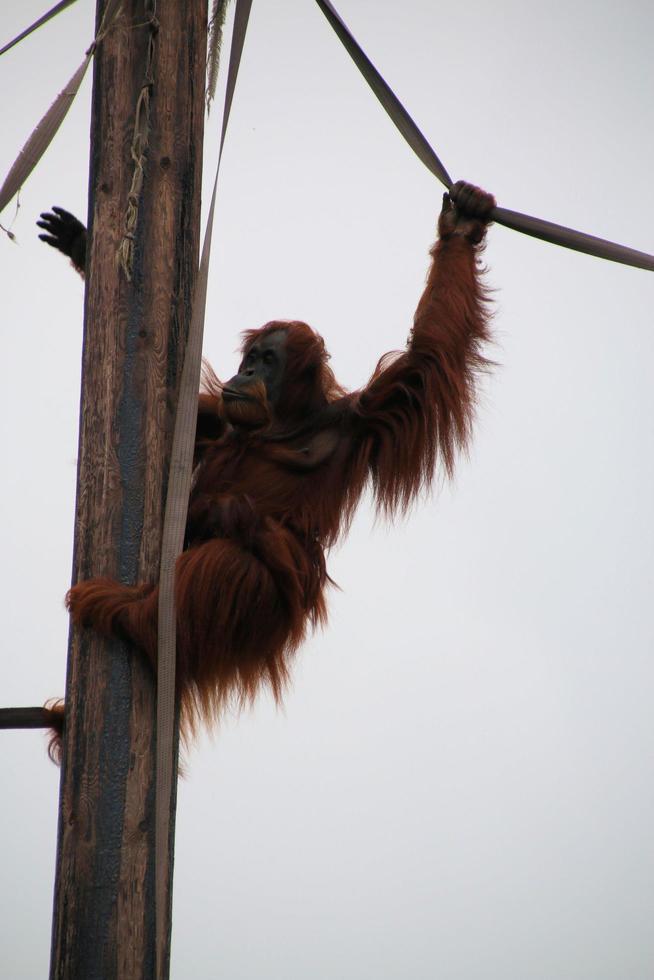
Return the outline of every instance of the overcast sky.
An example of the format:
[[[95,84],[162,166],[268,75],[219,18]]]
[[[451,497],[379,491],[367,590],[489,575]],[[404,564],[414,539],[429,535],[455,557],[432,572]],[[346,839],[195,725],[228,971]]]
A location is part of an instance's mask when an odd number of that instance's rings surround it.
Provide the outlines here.
[[[330,625],[300,652],[284,713],[265,700],[197,745],[178,793],[172,976],[178,980],[650,980],[654,975],[653,556],[654,275],[576,254],[494,227],[486,253],[495,299],[496,369],[485,386],[472,453],[458,468],[455,482],[416,507],[408,520],[387,528],[363,505],[348,540],[330,557]],[[304,318],[325,336],[339,380],[352,388],[364,383],[382,352],[403,345],[424,280],[442,189],[399,138],[312,0],[255,0],[225,155],[209,295],[205,352],[222,376],[233,374],[238,331],[278,317]],[[498,203],[654,252],[653,6],[650,2],[438,3],[422,0],[339,0],[339,10],[457,179],[470,179],[496,194]],[[83,285],[64,259],[38,242],[34,222],[53,203],[85,216],[91,72],[56,141],[24,188],[14,228],[18,246],[0,237],[2,328],[2,638],[0,699],[4,705],[36,704],[63,692],[68,623],[62,602],[71,571]],[[8,980],[36,980],[47,975],[59,779],[37,733],[0,733],[2,888],[0,892],[0,974]],[[5,174],[29,132],[78,65],[93,33],[93,3],[82,0],[0,60],[0,176]],[[47,7],[45,0],[4,0],[0,42],[13,36]],[[206,197],[213,174],[220,113],[214,112],[207,128]]]

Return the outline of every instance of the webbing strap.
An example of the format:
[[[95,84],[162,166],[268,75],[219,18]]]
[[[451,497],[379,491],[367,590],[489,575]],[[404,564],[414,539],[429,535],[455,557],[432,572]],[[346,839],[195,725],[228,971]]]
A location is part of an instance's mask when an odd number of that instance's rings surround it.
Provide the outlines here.
[[[82,63],[32,132],[9,171],[0,189],[0,213],[18,191],[44,154],[61,125],[77,93],[98,44],[109,29],[120,8],[120,0],[109,0],[106,7],[97,35],[88,50]],[[37,27],[38,23],[28,29],[28,33]],[[53,16],[58,10],[54,8],[49,14]]]
[[[396,127],[421,161],[449,189],[452,185],[452,181],[437,155],[407,111],[361,48],[329,0],[316,0],[318,5]],[[528,235],[581,252],[644,269],[654,271],[654,256],[649,254],[547,221],[496,206],[491,213],[490,220]]]
[[[413,151],[438,180],[449,189],[453,182],[438,156],[407,111],[357,42],[329,0],[317,0],[318,5],[357,66],[382,106]]]
[[[584,253],[616,262],[647,270],[654,271],[654,256],[634,249],[541,219],[500,207],[495,207],[491,213],[491,220],[530,236]]]
[[[62,0],[59,2],[13,39],[0,49],[0,56],[9,50],[18,43],[62,11],[73,4],[77,0]]]
[[[77,70],[57,97],[33,131],[24,145],[0,188],[0,213],[20,189],[27,178],[39,162],[59,129],[78,91],[92,57],[92,52],[89,52]]]
[[[204,323],[210,254],[219,171],[227,126],[245,37],[252,0],[236,0],[236,4],[218,160],[194,297],[177,406],[162,538],[159,589],[155,830],[155,875],[157,977],[161,980],[165,975],[167,889],[170,865],[169,834],[174,762],[174,748],[176,621],[174,598],[175,566],[183,544],[191,482]]]

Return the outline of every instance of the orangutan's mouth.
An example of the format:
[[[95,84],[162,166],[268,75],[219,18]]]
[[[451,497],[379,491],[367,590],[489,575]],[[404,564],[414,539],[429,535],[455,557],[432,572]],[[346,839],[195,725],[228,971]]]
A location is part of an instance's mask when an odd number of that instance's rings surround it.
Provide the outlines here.
[[[250,401],[258,401],[258,399],[252,395],[242,390],[236,390],[231,388],[223,387],[222,390],[223,398],[227,401],[243,400]]]

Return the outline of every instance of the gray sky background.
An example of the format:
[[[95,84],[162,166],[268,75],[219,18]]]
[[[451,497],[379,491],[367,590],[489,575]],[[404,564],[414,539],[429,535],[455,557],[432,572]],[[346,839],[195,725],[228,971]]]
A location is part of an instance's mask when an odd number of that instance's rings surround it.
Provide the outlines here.
[[[652,624],[654,350],[652,274],[581,256],[496,227],[488,234],[488,281],[496,290],[496,370],[486,384],[472,453],[454,480],[390,529],[363,506],[347,542],[330,556],[329,570],[343,590],[330,593],[330,627],[305,644],[283,713],[265,700],[198,744],[178,795],[172,976],[197,980],[425,980],[650,980],[654,975],[654,771]],[[204,349],[220,375],[232,374],[239,331],[276,317],[304,318],[325,335],[339,379],[352,388],[366,381],[380,353],[403,345],[422,288],[442,190],[399,138],[311,0],[255,0],[225,155]],[[340,0],[339,10],[438,151],[454,178],[469,178],[495,193],[499,203],[649,251],[654,251],[653,7],[650,2],[440,3]],[[64,260],[37,241],[34,220],[53,203],[85,216],[91,72],[56,141],[24,189],[14,229],[20,246],[0,238],[2,318],[2,613],[1,700],[4,705],[36,704],[63,692],[68,623],[62,604],[71,568],[83,286]],[[47,974],[59,774],[46,760],[41,733],[2,734],[0,973],[11,980],[33,980]],[[83,0],[0,60],[1,174],[7,170],[36,121],[76,68],[93,34],[93,4]],[[5,0],[0,17],[2,41],[14,35],[48,6],[41,0]],[[219,110],[207,127],[207,197],[216,154]]]

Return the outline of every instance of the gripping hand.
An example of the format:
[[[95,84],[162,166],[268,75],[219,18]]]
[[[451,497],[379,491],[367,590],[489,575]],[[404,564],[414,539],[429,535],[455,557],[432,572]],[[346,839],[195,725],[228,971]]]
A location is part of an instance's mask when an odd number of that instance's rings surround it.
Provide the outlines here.
[[[441,240],[456,236],[464,237],[473,244],[479,244],[483,240],[491,211],[496,206],[495,197],[470,183],[458,180],[443,197],[443,205],[439,220],[439,233]]]

